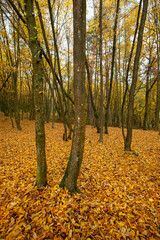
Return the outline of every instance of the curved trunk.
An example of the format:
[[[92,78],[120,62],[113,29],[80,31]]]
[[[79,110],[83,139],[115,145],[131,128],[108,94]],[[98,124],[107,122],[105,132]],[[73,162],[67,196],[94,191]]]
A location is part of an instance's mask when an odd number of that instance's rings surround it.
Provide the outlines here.
[[[60,187],[66,187],[69,191],[73,193],[78,191],[77,185],[77,181],[82,161],[84,148],[85,133],[86,119],[86,110],[85,103],[86,99],[85,86],[85,47],[86,25],[86,0],[73,0],[73,13],[74,35],[74,45],[73,49],[74,55],[74,85],[75,107],[75,118],[74,131],[70,156],[66,170],[63,178],[60,184]]]

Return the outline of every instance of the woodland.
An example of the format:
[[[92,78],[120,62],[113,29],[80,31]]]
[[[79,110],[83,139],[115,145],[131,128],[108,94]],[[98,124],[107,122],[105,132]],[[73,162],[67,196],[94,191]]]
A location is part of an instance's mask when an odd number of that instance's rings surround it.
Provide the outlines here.
[[[160,105],[160,5],[158,0],[73,0],[0,0],[0,179],[0,239],[67,239],[88,239],[114,239],[155,240],[160,239],[160,170],[159,166],[160,158],[160,133],[159,129]]]

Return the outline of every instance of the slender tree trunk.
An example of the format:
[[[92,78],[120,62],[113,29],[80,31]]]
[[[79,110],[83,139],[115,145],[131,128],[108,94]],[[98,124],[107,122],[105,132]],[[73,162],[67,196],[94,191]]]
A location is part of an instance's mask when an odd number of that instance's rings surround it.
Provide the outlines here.
[[[91,98],[90,89],[88,88],[87,104],[87,124],[91,125],[92,123],[92,112],[93,108],[92,110]],[[88,79],[89,82],[88,83],[90,86],[92,91],[92,69],[89,63],[87,63],[88,65],[88,71],[91,73],[89,74],[90,76]],[[89,58],[89,40],[87,40],[87,52],[86,56],[88,60]]]
[[[116,101],[115,99],[116,105],[116,109],[117,111],[115,112],[116,118],[116,123],[115,123],[117,127],[120,127],[120,107],[119,92],[119,85],[118,76],[117,61],[115,61],[115,73],[116,87]]]
[[[148,116],[149,102],[148,86],[148,80],[147,78],[146,87],[145,102],[145,110],[144,119],[143,126],[143,130],[147,130],[148,128]]]
[[[92,90],[91,85],[90,77],[90,73],[88,63],[86,58],[86,68],[87,72],[88,86],[89,91],[90,95],[92,108],[94,113],[95,121],[95,125],[97,129],[97,133],[101,132],[100,131],[99,120],[99,116],[97,112],[97,111],[93,98]]]
[[[149,88],[149,81],[150,71],[152,66],[154,62],[154,58],[152,62],[151,61],[151,53],[150,51],[149,64],[147,72],[146,87],[145,102],[145,111],[143,125],[143,130],[147,130],[148,128],[148,123],[149,107],[149,94],[156,81],[157,78],[154,80],[150,86]]]
[[[107,103],[109,92],[109,66],[108,59],[109,57],[107,55],[107,47],[105,42],[105,52],[106,50],[105,59],[105,67],[106,73],[105,74],[106,78],[104,79],[106,79],[105,84],[106,82],[105,86],[106,85],[105,93],[107,94],[105,94],[106,100]],[[110,108],[109,111],[109,115],[108,119],[109,125],[111,120]]]
[[[96,60],[95,65],[95,71],[94,86],[94,104],[96,110],[97,108],[97,81],[98,77],[97,76],[98,62],[98,56],[97,41],[97,33],[96,36],[96,57],[95,62]],[[100,133],[99,120],[98,112],[96,115],[97,117],[95,117],[95,125],[97,128],[97,133]],[[94,110],[94,114],[95,116],[95,112]],[[98,121],[97,118],[98,117]]]
[[[58,49],[56,36],[55,31],[53,17],[51,4],[50,0],[48,0],[48,4],[50,17],[52,30],[54,43],[54,48],[55,48],[57,64],[58,72],[60,80],[60,85],[62,92],[62,97],[64,105],[65,111],[64,110],[62,111],[66,112],[66,114],[62,112],[62,115],[64,119],[64,136],[63,138],[66,142],[68,138],[67,133],[67,125],[68,127],[70,132],[69,134],[69,138],[71,138],[72,127],[70,121],[68,110],[67,101],[66,103],[65,93],[63,85],[62,75],[61,71],[60,62],[59,53]],[[60,109],[62,110],[62,108]]]
[[[138,12],[137,18],[136,27],[133,40],[132,45],[132,46],[129,58],[127,69],[126,73],[125,80],[126,87],[123,95],[123,99],[121,111],[122,127],[122,133],[124,141],[124,142],[126,141],[126,137],[124,131],[124,127],[125,123],[124,125],[125,116],[124,111],[127,95],[128,90],[129,88],[128,83],[128,79],[130,67],[133,53],[135,45],[136,38],[138,30],[139,22],[140,15],[141,11],[142,0],[140,0]]]
[[[108,134],[108,127],[109,111],[109,107],[111,98],[112,86],[113,82],[114,70],[115,54],[116,52],[116,48],[117,32],[117,28],[118,18],[119,10],[120,0],[117,0],[116,13],[116,15],[114,27],[113,31],[114,31],[113,47],[112,60],[111,73],[110,84],[108,97],[107,102],[105,117],[105,133]]]
[[[102,61],[102,0],[100,0],[99,15],[99,20],[100,36],[99,48],[100,60],[100,133],[99,142],[103,142],[103,78]]]
[[[120,86],[119,99],[119,113],[120,125],[121,128],[122,124],[122,120],[121,109],[122,103],[121,99],[123,98],[121,98],[122,94],[122,83],[121,68],[121,48],[120,43],[121,45],[120,33],[120,29],[119,31],[119,35],[118,50],[118,73]]]
[[[16,35],[14,30],[14,42],[15,58],[15,70],[13,74],[14,90],[14,113],[16,125],[18,130],[21,130],[20,121],[20,115],[19,106],[18,91],[17,84],[18,78],[18,74],[19,60],[20,54],[19,37],[19,33],[17,33],[17,38],[16,40]],[[19,24],[19,18],[18,20],[18,26]],[[17,47],[16,45],[17,42]]]
[[[138,74],[139,63],[141,51],[143,39],[143,34],[145,23],[146,18],[147,14],[148,0],[143,0],[143,7],[141,21],[138,36],[137,46],[136,53],[134,61],[133,75],[132,80],[131,86],[129,94],[128,114],[127,119],[127,136],[125,142],[125,148],[123,148],[127,151],[130,151],[131,149],[132,134],[133,120],[134,102],[134,96],[137,82]]]
[[[160,55],[159,57],[160,53],[160,21],[159,16],[160,18],[160,13],[156,11],[159,11],[157,10],[156,9],[155,20],[156,29],[157,41],[157,71],[158,69],[157,74],[158,75],[157,82],[157,96],[156,103],[155,120],[155,131],[158,131],[159,127],[160,111]],[[157,1],[158,0],[155,0],[155,4],[156,8],[158,6]]]
[[[77,184],[77,180],[79,173],[82,161],[84,148],[85,133],[86,119],[86,112],[85,103],[86,99],[85,86],[85,47],[86,25],[86,0],[73,0],[73,10],[74,44],[73,50],[74,58],[74,86],[75,108],[75,119],[74,132],[70,157],[68,163],[64,176],[60,184],[60,187],[66,187],[69,191],[73,193],[78,191]]]
[[[68,54],[67,69],[67,73],[68,81],[67,92],[69,96],[70,94],[70,42],[69,35],[66,35],[67,40]],[[69,123],[68,121],[69,125],[69,130],[68,139],[71,139],[73,130],[72,128],[71,119],[71,110],[70,101],[71,100],[67,99],[67,108]]]
[[[54,95],[54,91],[53,89],[52,103],[52,128],[54,128],[55,116],[55,107],[54,104],[55,106]]]
[[[29,120],[35,120],[35,111],[34,96],[34,76],[32,76],[32,87],[30,97],[30,109]]]
[[[34,16],[33,0],[25,0],[25,7],[27,23],[28,33],[29,31],[29,45],[31,50],[32,56],[33,67],[34,87],[34,91],[35,113],[35,122],[36,138],[36,142],[37,164],[36,186],[41,187],[46,186],[47,182],[47,167],[45,151],[45,135],[44,122],[45,124],[44,117],[44,110],[43,95],[44,97],[43,88],[43,78],[42,57],[42,51],[40,47],[40,43],[38,41],[38,37],[36,29],[35,14]]]

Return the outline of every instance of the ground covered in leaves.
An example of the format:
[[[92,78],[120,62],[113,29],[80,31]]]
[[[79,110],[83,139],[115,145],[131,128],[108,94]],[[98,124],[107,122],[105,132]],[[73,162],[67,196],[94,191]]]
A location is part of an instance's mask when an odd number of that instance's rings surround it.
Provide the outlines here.
[[[0,119],[0,239],[14,240],[15,239],[67,239],[77,240],[82,239],[130,239],[141,240],[145,239],[149,240],[160,239],[160,170],[159,166],[160,162],[160,137],[157,132],[152,131],[134,130],[133,137],[132,152],[126,154],[123,150],[123,142],[121,129],[115,128],[109,128],[109,135],[104,135],[104,143],[98,142],[99,137],[94,128],[87,126],[86,132],[85,149],[82,167],[78,181],[78,185],[82,193],[71,196],[66,190],[60,189],[58,185],[63,175],[68,159],[71,145],[71,141],[65,142],[62,140],[63,130],[63,124],[55,124],[55,129],[52,129],[51,124],[46,124],[46,153],[48,168],[48,186],[44,189],[39,190],[35,187],[36,161],[35,146],[34,121],[23,120],[21,123],[22,127],[22,132],[12,128],[10,120]]]

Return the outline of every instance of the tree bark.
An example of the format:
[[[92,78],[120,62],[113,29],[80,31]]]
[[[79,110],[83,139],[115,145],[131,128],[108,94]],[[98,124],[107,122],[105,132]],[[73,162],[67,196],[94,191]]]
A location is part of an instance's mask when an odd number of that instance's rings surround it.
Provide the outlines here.
[[[86,99],[85,84],[85,48],[86,26],[86,0],[73,0],[73,17],[74,39],[73,53],[74,57],[74,86],[75,108],[75,116],[74,133],[72,142],[72,146],[70,156],[66,170],[63,178],[60,184],[60,187],[66,187],[71,193],[78,192],[77,181],[82,161],[84,148],[85,133],[86,119],[86,110],[85,103]]]
[[[157,96],[156,103],[155,120],[155,131],[158,131],[159,127],[160,111],[160,55],[159,57],[160,51],[160,21],[159,17],[160,13],[156,11],[159,11],[157,10],[156,9],[155,18],[156,32],[157,38],[157,42],[156,40],[157,44]],[[159,6],[158,5],[157,0],[155,0],[155,7]]]
[[[63,101],[65,110],[64,121],[64,140],[68,141],[67,140],[68,138],[67,134],[67,130],[66,125],[66,123],[69,129],[69,138],[71,138],[72,126],[70,120],[70,116],[68,110],[67,101],[66,103],[65,93],[63,85],[62,75],[61,71],[60,62],[59,53],[57,43],[56,35],[54,26],[54,22],[53,17],[51,4],[50,0],[48,0],[48,4],[50,17],[52,30],[54,43],[54,47],[56,55],[56,59],[57,63],[58,71],[60,82],[60,86],[62,91]]]
[[[40,44],[38,40],[38,35],[37,35],[35,18],[33,4],[33,0],[25,0],[25,7],[27,23],[28,33],[29,31],[29,45],[31,50],[32,56],[33,68],[34,88],[34,92],[35,114],[35,122],[36,138],[36,142],[37,164],[36,186],[41,187],[46,186],[47,182],[47,167],[45,151],[45,140],[44,117],[43,88],[43,78],[42,57],[42,51],[40,47]]]
[[[147,130],[148,128],[148,122],[149,106],[149,94],[150,92],[157,80],[157,78],[154,79],[150,87],[149,86],[149,79],[150,71],[152,66],[155,61],[155,57],[151,63],[151,54],[150,52],[149,65],[147,72],[146,86],[145,101],[145,111],[143,125],[143,130]]]
[[[145,23],[146,18],[147,14],[148,0],[143,0],[143,7],[141,21],[138,36],[137,46],[136,53],[134,61],[133,74],[131,86],[129,94],[128,114],[127,117],[127,137],[126,137],[124,150],[126,151],[130,151],[131,150],[132,134],[133,122],[134,104],[134,96],[137,82],[138,74],[139,63],[141,51],[143,39],[143,34]]]
[[[135,45],[137,33],[138,31],[139,21],[141,10],[142,0],[140,0],[138,12],[137,17],[136,27],[133,40],[132,45],[132,46],[129,58],[126,74],[125,81],[126,85],[125,92],[124,91],[122,106],[121,111],[122,127],[122,133],[124,141],[126,140],[126,137],[124,131],[124,110],[127,94],[129,88],[128,83],[128,79],[130,67],[133,53]]]
[[[98,115],[96,107],[94,103],[92,91],[90,78],[90,74],[89,67],[87,59],[86,60],[86,68],[87,72],[88,86],[89,91],[90,95],[92,108],[94,113],[95,121],[95,125],[97,129],[97,133],[100,133],[99,119],[99,115]]]
[[[18,130],[21,130],[20,121],[20,113],[19,106],[18,91],[17,87],[18,73],[19,62],[20,52],[19,39],[20,41],[19,36],[19,32],[17,32],[17,40],[16,38],[15,29],[14,31],[14,44],[15,60],[15,70],[13,74],[14,91],[14,113],[16,125]],[[19,18],[18,20],[18,26],[19,24]],[[17,46],[16,45],[17,42]],[[16,50],[17,47],[17,51]]]
[[[102,0],[100,0],[99,15],[99,24],[100,34],[99,47],[100,63],[100,133],[99,142],[103,142],[103,78],[102,61]]]
[[[113,32],[114,30],[113,46],[112,60],[111,73],[110,84],[108,97],[107,102],[105,117],[105,133],[108,134],[108,126],[109,112],[109,108],[111,97],[112,87],[113,83],[114,69],[115,55],[116,51],[116,47],[117,33],[117,28],[118,18],[119,10],[120,0],[117,0],[116,13],[116,15],[114,27]]]

